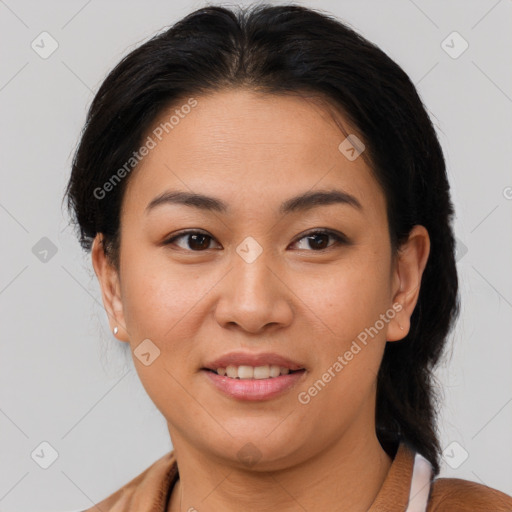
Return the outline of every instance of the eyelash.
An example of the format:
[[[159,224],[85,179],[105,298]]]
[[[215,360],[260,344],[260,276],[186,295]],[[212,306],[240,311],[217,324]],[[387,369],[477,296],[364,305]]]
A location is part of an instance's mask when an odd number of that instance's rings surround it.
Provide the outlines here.
[[[322,252],[330,249],[337,245],[348,245],[349,241],[346,236],[341,233],[338,233],[334,231],[325,229],[326,230],[314,230],[306,233],[294,242],[294,244],[308,237],[316,235],[327,235],[333,238],[335,242],[325,248],[317,250],[309,249],[308,252]],[[214,241],[213,237],[201,231],[193,230],[188,230],[177,234],[164,241],[163,245],[171,245],[177,240],[193,234],[204,235]],[[201,250],[183,249],[190,252],[204,252],[211,249],[210,248]]]

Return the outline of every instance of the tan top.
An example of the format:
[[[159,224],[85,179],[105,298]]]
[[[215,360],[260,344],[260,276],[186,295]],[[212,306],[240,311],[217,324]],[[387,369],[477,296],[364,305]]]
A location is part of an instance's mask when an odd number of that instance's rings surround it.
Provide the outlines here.
[[[99,503],[83,512],[145,512],[166,512],[170,496],[175,483],[179,477],[174,451],[170,451],[121,488]],[[512,512],[512,497],[483,485],[465,480],[449,478],[437,478],[432,483],[428,503],[427,512]],[[384,482],[376,498],[368,512],[386,512],[405,511],[408,505],[415,454],[406,444],[400,443],[392,464]]]

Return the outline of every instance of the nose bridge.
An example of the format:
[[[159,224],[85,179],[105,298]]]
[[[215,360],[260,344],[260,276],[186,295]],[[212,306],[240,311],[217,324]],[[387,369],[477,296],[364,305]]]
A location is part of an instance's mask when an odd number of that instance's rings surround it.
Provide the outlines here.
[[[291,309],[286,294],[286,289],[275,276],[271,268],[274,267],[271,256],[272,252],[270,248],[265,248],[252,237],[247,237],[237,247],[233,255],[232,270],[229,272],[216,309],[217,322],[222,323],[235,323],[247,330],[257,331],[267,324],[271,323],[285,324],[291,320]]]
[[[250,236],[244,239],[236,248],[233,264],[234,291],[238,301],[248,307],[254,302],[253,307],[263,307],[265,303],[272,301],[272,295],[275,291],[272,281],[273,276],[268,267],[271,262],[270,254],[271,252],[269,248],[265,248],[254,238]]]

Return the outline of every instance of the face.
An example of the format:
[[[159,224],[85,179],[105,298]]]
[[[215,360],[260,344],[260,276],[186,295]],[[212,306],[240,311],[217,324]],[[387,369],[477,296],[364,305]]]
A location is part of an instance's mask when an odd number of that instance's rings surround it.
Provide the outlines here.
[[[120,274],[107,265],[96,243],[92,256],[112,325],[120,326],[119,339],[130,343],[135,366],[146,391],[167,420],[174,447],[188,446],[233,464],[242,464],[246,454],[260,459],[260,469],[284,468],[336,444],[374,435],[376,378],[386,342],[405,336],[428,249],[404,251],[403,268],[393,262],[388,229],[385,197],[362,156],[351,160],[338,147],[346,137],[321,105],[297,96],[271,96],[238,89],[196,97],[197,105],[165,135],[142,161],[127,183],[121,215]],[[283,376],[248,381],[215,374],[205,368],[216,366],[215,359],[235,354],[242,358],[221,362],[220,366],[243,366],[248,360],[254,367],[295,365],[300,370]],[[162,194],[178,192],[207,196],[215,200],[164,200]],[[168,120],[173,111],[163,113],[155,127]],[[329,196],[306,196],[322,192],[337,192]]]

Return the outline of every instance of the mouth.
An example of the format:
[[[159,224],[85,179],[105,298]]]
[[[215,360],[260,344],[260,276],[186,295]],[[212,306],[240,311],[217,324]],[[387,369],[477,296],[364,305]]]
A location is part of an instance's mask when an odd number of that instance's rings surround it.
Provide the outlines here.
[[[202,369],[216,373],[221,376],[226,376],[230,378],[249,379],[263,379],[274,378],[291,373],[306,370],[305,365],[281,355],[275,353],[265,352],[258,353],[238,351],[229,353],[222,356],[205,364]]]
[[[257,401],[270,400],[283,395],[305,380],[308,369],[300,363],[274,353],[262,353],[232,352],[208,363],[200,369],[202,374],[207,377],[206,381],[222,394],[233,399],[248,401]]]
[[[276,365],[268,365],[256,366],[242,365],[238,366],[232,365],[225,367],[220,367],[216,369],[204,368],[201,369],[220,376],[232,379],[249,380],[253,380],[274,379],[284,375],[306,372],[304,368],[293,370],[287,367]]]

